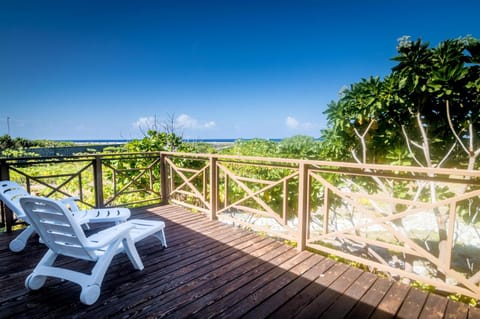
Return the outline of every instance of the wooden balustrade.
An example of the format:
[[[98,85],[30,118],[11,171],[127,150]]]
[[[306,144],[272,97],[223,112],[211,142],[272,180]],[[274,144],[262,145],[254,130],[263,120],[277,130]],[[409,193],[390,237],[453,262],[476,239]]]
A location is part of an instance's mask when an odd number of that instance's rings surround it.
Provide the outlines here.
[[[85,207],[156,204],[171,202],[222,221],[258,231],[295,243],[299,250],[310,249],[340,257],[391,277],[398,277],[431,285],[440,290],[464,295],[480,299],[480,172],[455,169],[440,169],[396,166],[271,158],[163,152],[159,153],[136,153],[54,158],[6,159],[0,160],[0,178],[20,181],[31,191],[40,191],[45,197],[78,196]],[[33,175],[31,167],[71,165],[74,170],[60,173]],[[10,214],[3,210],[3,223],[12,219]]]
[[[25,186],[28,191],[33,194],[52,198],[73,197],[77,198],[79,206],[83,208],[94,208],[120,206],[136,206],[148,204],[157,204],[161,202],[163,189],[160,178],[160,153],[134,153],[49,157],[17,158],[0,159],[0,180],[14,180]],[[7,231],[11,231],[14,219],[12,213],[2,205],[2,223]]]

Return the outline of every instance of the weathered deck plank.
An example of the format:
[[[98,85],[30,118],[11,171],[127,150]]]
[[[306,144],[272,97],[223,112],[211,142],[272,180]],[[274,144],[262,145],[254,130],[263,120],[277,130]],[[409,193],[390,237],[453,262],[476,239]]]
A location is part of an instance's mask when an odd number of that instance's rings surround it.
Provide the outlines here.
[[[309,319],[310,318],[316,318],[321,315],[327,312],[328,310],[345,291],[349,288],[351,284],[355,281],[361,276],[362,272],[360,269],[349,267],[346,271],[333,282],[329,287],[329,289],[324,290],[321,294],[317,295],[311,303],[304,307],[296,317],[297,318]]]
[[[390,288],[387,293],[377,307],[371,317],[371,319],[375,319],[390,318],[394,317],[397,312],[398,312],[410,289],[408,286],[395,282]]]
[[[359,301],[357,303],[350,313],[345,317],[349,319],[362,318],[369,318],[376,309],[381,301],[388,291],[393,283],[394,282],[381,278],[377,278],[375,282]]]
[[[329,309],[322,314],[319,318],[326,319],[330,318],[332,319],[345,317],[358,301],[372,285],[375,281],[377,277],[371,273],[364,272],[358,279],[353,282],[351,286],[347,289]]]
[[[73,283],[52,279],[39,291],[28,292],[24,286],[24,280],[47,249],[32,238],[24,252],[13,253],[8,250],[8,244],[15,234],[0,234],[0,318],[93,318],[119,317],[125,318],[293,318],[478,318],[480,311],[475,308],[384,279],[358,269],[306,251],[301,252],[280,242],[226,225],[208,220],[199,214],[188,213],[181,208],[172,205],[133,210],[134,217],[165,220],[168,249],[159,249],[157,239],[149,238],[138,244],[138,249],[145,266],[143,271],[135,271],[125,255],[115,257],[105,277],[100,298],[93,306],[85,306],[79,302],[80,288]],[[58,261],[62,266],[89,271],[91,263],[62,258]]]

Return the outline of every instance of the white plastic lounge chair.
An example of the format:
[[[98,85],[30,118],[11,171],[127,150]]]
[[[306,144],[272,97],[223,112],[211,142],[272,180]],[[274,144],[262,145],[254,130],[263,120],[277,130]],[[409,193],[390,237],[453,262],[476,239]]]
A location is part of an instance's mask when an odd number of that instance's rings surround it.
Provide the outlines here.
[[[100,295],[102,281],[112,259],[117,253],[125,252],[135,268],[141,271],[144,267],[136,249],[135,243],[151,235],[157,237],[161,242],[163,247],[167,247],[164,232],[165,222],[158,221],[134,219],[111,227],[87,237],[82,229],[72,216],[66,206],[61,202],[46,198],[29,196],[21,198],[20,203],[31,222],[49,249],[30,275],[26,278],[25,285],[27,289],[36,290],[41,288],[48,277],[54,277],[75,282],[81,286],[80,302],[89,305],[95,303]],[[90,274],[54,266],[54,263],[58,255],[61,255],[96,262]]]
[[[85,225],[88,229],[88,223],[107,222],[113,222],[117,223],[124,222],[129,218],[131,214],[129,208],[108,208],[84,210],[79,209],[73,197],[69,197],[61,200],[68,207],[71,212],[72,216],[76,219],[78,224]],[[20,198],[30,195],[24,188],[15,182],[6,180],[4,181],[0,181],[0,200],[11,210],[15,213],[17,217],[25,221],[29,224],[31,224],[19,203]],[[9,249],[14,252],[22,251],[25,247],[28,240],[35,232],[33,228],[29,226],[14,239],[9,243]]]

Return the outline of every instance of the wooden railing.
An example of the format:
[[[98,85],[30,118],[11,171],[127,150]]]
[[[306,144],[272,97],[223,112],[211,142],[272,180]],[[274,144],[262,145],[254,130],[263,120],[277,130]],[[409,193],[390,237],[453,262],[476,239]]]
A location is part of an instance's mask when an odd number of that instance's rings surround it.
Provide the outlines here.
[[[353,262],[385,275],[430,285],[441,291],[460,294],[480,299],[480,172],[452,169],[437,169],[391,166],[250,157],[165,153],[169,184],[169,198],[172,202],[206,214],[212,218],[260,231],[295,243],[299,249],[309,248]]]
[[[69,195],[79,196],[86,206],[138,205],[148,203],[171,202],[222,221],[258,231],[292,242],[301,250],[307,248],[348,260],[390,277],[397,277],[434,286],[438,290],[480,299],[480,172],[455,169],[436,169],[287,159],[174,153],[160,153],[100,155],[90,157],[55,159],[5,160],[1,162],[2,180],[8,174],[33,189],[33,181],[51,190],[46,195],[64,196]],[[69,161],[85,163],[73,173],[57,174],[64,182],[47,183],[51,176],[29,176],[26,169],[32,165],[55,165]],[[65,187],[74,181],[80,186],[80,191],[68,192]],[[140,200],[129,202],[131,192],[142,195]],[[88,185],[89,198],[83,185]]]
[[[122,154],[94,155],[59,157],[5,158],[0,160],[0,180],[13,180],[25,186],[28,192],[34,195],[56,198],[69,197],[76,197],[81,208],[124,206],[136,206],[161,202],[160,154],[156,153],[124,153]],[[2,206],[2,217],[1,222],[9,232],[14,224],[14,218],[10,211]]]

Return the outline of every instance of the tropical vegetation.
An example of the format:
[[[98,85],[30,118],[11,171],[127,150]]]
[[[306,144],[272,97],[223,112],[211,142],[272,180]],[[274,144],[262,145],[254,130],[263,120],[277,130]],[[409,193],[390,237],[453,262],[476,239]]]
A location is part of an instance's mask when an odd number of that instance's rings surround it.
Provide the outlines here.
[[[62,142],[46,140],[30,140],[20,137],[12,138],[10,135],[6,134],[0,137],[0,157],[20,157],[37,156],[34,152],[30,152],[29,149],[33,148],[48,147],[60,147],[71,146],[75,144],[71,142]]]
[[[399,38],[398,53],[392,60],[398,63],[392,68],[392,72],[383,79],[372,77],[353,84],[342,91],[340,99],[329,104],[325,112],[328,122],[328,128],[322,132],[324,154],[328,159],[345,160],[352,160],[363,163],[382,163],[436,167],[454,167],[472,169],[479,167],[478,158],[480,154],[480,41],[470,36],[441,42],[437,47],[431,48],[428,43],[419,39],[414,41],[407,36]]]
[[[395,63],[390,74],[383,78],[371,77],[352,84],[342,90],[338,100],[330,102],[325,112],[328,124],[317,139],[307,136],[298,135],[275,142],[264,139],[240,140],[225,148],[218,149],[207,143],[185,143],[172,125],[160,131],[154,127],[145,131],[145,137],[127,143],[121,148],[108,149],[108,152],[156,152],[160,151],[270,157],[353,162],[360,164],[382,164],[436,168],[460,168],[477,171],[480,167],[480,41],[471,36],[442,41],[435,48],[420,39],[415,40],[405,37],[399,39],[396,56],[392,58]],[[460,186],[433,182],[433,174],[420,182],[405,177],[389,180],[369,175],[369,170],[365,169],[365,174],[350,175],[329,173],[321,176],[336,187],[361,194],[377,194],[384,198],[394,198],[409,203],[416,202],[431,203],[476,189],[477,185],[468,185],[468,179]],[[247,182],[251,192],[256,194],[275,211],[281,210],[285,193],[288,198],[288,218],[293,220],[298,209],[298,178],[289,178],[286,193],[279,187],[262,191],[262,185],[253,181],[279,181],[293,173],[290,167],[271,168],[266,165],[239,165],[225,162],[225,167]],[[139,172],[148,167],[149,173],[136,178],[136,185],[149,185],[159,193],[160,167],[153,165],[155,158],[130,158],[113,158],[106,162],[104,177],[114,185],[105,189],[106,196],[113,194],[116,188],[127,187]],[[436,219],[435,249],[440,260],[446,258],[449,211],[435,208],[433,213]],[[456,205],[456,212],[466,226],[477,225],[480,221],[480,198],[472,197]],[[390,218],[406,212],[407,205],[388,205],[368,199],[365,206],[373,207],[381,217],[393,220],[396,227],[406,232],[403,219]],[[354,225],[353,209],[339,197],[330,196],[329,208],[336,223],[343,218]],[[320,183],[312,181],[310,185],[310,206],[312,219],[322,220],[321,212],[317,211],[328,192]],[[220,194],[228,193],[233,203],[246,194],[243,185],[226,183],[219,185]],[[23,150],[32,146],[24,139],[13,140],[4,136],[0,141],[2,150],[14,148]],[[178,167],[188,170],[200,169],[205,164],[197,159],[172,159]],[[132,192],[116,203],[132,202],[143,194]],[[412,256],[394,256],[401,259],[405,268],[413,266]],[[378,253],[366,244],[365,252],[378,259]],[[199,174],[196,180],[192,174],[191,184],[204,183]],[[182,183],[182,179],[177,176],[173,183]],[[43,174],[50,164],[43,166]],[[256,203],[254,209],[262,209]]]

